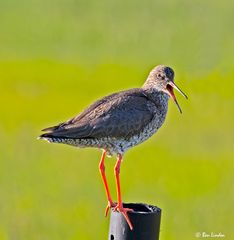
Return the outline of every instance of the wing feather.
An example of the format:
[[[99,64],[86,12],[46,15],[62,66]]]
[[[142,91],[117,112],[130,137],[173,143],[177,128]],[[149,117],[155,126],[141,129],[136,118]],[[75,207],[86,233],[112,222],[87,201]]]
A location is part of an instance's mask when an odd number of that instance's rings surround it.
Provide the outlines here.
[[[54,127],[46,128],[51,132],[41,135],[41,137],[54,137],[77,138],[95,138],[112,137],[116,138],[129,137],[139,132],[151,121],[154,116],[154,112],[149,108],[149,104],[153,104],[149,97],[139,89],[134,89],[125,91],[110,95],[96,102],[83,112],[74,118],[69,120],[66,122]]]

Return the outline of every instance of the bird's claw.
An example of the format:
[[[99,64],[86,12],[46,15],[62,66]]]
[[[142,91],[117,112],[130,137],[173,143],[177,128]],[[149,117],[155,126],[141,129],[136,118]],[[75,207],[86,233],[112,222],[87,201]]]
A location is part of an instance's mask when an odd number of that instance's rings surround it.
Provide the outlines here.
[[[116,203],[111,202],[113,201],[108,201],[108,202],[105,212],[105,217],[107,217],[108,213],[110,208],[115,208],[117,206]]]
[[[124,208],[122,204],[118,204],[114,207],[114,211],[118,211],[118,212],[122,213],[129,226],[131,230],[133,230],[133,226],[129,218],[127,213],[130,212],[134,212],[134,210],[129,208]]]

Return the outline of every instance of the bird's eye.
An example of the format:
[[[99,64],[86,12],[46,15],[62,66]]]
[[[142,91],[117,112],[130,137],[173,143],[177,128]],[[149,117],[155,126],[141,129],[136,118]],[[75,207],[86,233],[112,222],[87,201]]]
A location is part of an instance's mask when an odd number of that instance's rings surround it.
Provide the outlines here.
[[[165,79],[165,77],[160,73],[158,73],[157,76],[158,78]]]
[[[158,78],[161,78],[162,76],[159,72],[157,75]]]

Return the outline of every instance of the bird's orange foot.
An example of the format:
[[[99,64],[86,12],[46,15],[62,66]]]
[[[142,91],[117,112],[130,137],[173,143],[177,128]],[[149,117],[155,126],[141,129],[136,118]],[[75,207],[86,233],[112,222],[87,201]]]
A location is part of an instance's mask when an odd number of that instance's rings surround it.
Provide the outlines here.
[[[107,217],[108,213],[110,208],[115,208],[116,207],[116,203],[112,203],[114,202],[108,200],[108,202],[105,212],[105,217]]]
[[[129,226],[131,230],[133,230],[133,226],[129,218],[127,213],[130,212],[134,212],[134,210],[128,208],[124,208],[123,205],[118,203],[118,204],[115,206],[114,211],[118,211],[118,212],[122,213]]]

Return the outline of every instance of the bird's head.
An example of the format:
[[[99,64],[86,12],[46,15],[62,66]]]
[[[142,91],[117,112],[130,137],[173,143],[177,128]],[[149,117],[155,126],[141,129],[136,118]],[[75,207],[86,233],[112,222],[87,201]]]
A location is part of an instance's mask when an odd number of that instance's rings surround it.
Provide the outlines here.
[[[177,106],[180,112],[181,113],[182,113],[181,109],[176,99],[176,97],[174,93],[174,89],[175,89],[179,92],[187,99],[189,98],[179,89],[179,88],[174,82],[174,72],[170,67],[162,65],[158,65],[160,66],[157,66],[151,71],[147,80],[145,84],[144,85],[145,87],[150,88],[156,89],[157,91],[161,91],[169,95],[173,100]]]

